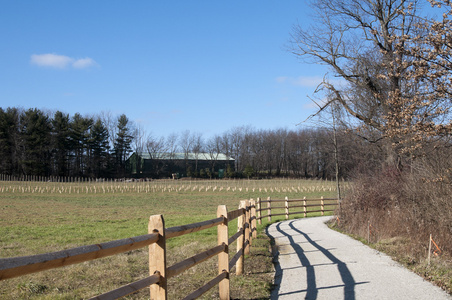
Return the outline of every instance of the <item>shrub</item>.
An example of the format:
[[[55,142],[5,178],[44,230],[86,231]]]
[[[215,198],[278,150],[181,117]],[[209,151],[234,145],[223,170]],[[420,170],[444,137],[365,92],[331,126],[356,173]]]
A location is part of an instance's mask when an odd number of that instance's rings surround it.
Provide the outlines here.
[[[244,170],[243,172],[244,174],[248,179],[253,176],[255,171],[254,170],[252,166],[251,165],[247,165]]]
[[[343,201],[338,212],[341,227],[348,232],[367,238],[370,223],[370,232],[371,242],[376,242],[397,237],[410,241],[405,246],[406,255],[413,257],[419,261],[426,258],[428,245],[429,235],[433,234],[435,240],[442,250],[444,256],[450,257],[452,246],[452,216],[451,212],[452,208],[452,185],[439,179],[438,174],[424,165],[421,169],[420,164],[401,172],[396,169],[386,168],[375,174],[359,174],[354,178],[351,190]]]

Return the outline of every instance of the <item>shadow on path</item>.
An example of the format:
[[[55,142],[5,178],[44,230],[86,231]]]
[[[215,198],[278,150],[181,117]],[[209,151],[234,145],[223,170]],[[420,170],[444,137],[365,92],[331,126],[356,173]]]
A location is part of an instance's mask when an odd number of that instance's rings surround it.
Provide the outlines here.
[[[292,235],[280,228],[282,223],[278,223],[276,226],[277,231],[286,237],[294,250],[299,260],[306,271],[307,289],[289,292],[288,293],[280,294],[279,289],[280,288],[283,275],[283,270],[278,261],[274,260],[276,274],[275,275],[275,283],[274,290],[272,293],[272,299],[276,299],[278,296],[301,293],[306,293],[305,299],[317,299],[318,293],[319,290],[331,288],[343,287],[344,299],[351,300],[355,300],[355,285],[357,284],[354,279],[346,264],[336,257],[329,251],[310,238],[309,235],[298,229],[294,225],[295,220],[289,222],[289,228],[298,234],[301,234],[308,242],[325,256],[331,263],[336,265],[340,275],[343,285],[339,285],[319,288],[317,286],[314,265],[311,265],[307,255],[308,252],[314,252],[312,251],[304,251],[301,245],[303,243],[296,243]],[[270,236],[267,229],[267,234]]]

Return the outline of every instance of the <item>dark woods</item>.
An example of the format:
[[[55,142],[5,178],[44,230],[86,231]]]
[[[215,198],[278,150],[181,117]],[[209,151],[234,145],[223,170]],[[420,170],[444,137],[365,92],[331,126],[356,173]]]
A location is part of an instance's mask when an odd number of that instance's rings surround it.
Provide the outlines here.
[[[60,111],[50,114],[37,109],[0,108],[0,174],[18,176],[73,176],[99,178],[129,177],[127,160],[133,152],[158,153],[222,153],[234,159],[233,167],[225,173],[227,177],[245,177],[266,178],[284,176],[289,177],[335,179],[335,161],[332,132],[329,128],[258,130],[247,127],[235,127],[224,133],[205,139],[199,134],[187,132],[157,138],[151,135],[147,135],[124,115],[115,118],[105,114],[98,117],[89,117],[78,114],[71,116]],[[338,130],[339,174],[341,178],[348,178],[355,168],[365,169],[374,168],[380,164],[378,149],[369,146],[369,143],[353,134]],[[190,172],[192,177],[204,177],[210,170],[194,169]],[[166,172],[156,172],[154,178],[171,176],[171,169]]]
[[[23,110],[18,108],[10,108],[4,109],[0,108],[0,154],[1,158],[0,165],[0,173],[19,177],[27,175],[36,176],[71,176],[94,177],[120,177],[125,176],[125,161],[131,150],[132,133],[131,125],[125,115],[121,115],[116,121],[115,127],[111,127],[100,118],[86,117],[76,114],[72,117],[59,111],[52,116],[38,109]]]

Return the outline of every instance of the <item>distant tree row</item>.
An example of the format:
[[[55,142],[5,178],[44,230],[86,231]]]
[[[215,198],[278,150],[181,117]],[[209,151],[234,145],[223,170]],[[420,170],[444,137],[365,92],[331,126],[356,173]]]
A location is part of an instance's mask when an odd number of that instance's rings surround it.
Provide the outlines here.
[[[76,176],[98,178],[125,177],[129,176],[126,166],[126,161],[132,152],[147,153],[152,159],[159,160],[158,153],[209,153],[212,157],[219,152],[235,159],[235,167],[226,171],[226,177],[253,177],[288,176],[311,178],[333,178],[335,174],[336,159],[334,154],[332,129],[322,128],[289,130],[285,129],[267,130],[256,130],[249,126],[235,127],[228,131],[205,139],[201,134],[188,131],[172,134],[166,137],[157,137],[151,134],[146,134],[143,129],[131,122],[124,114],[117,117],[104,113],[99,116],[83,116],[77,113],[71,116],[62,112],[48,113],[38,109],[0,108],[0,173],[17,176],[29,175],[40,176]],[[337,160],[341,177],[347,177],[356,166],[369,167],[379,155],[375,151],[371,151],[367,144],[352,134],[342,131],[338,131],[340,141],[338,151],[339,155]],[[205,172],[213,171],[214,163],[211,170],[199,169],[197,165],[188,170],[192,177],[205,177]],[[155,163],[156,168],[151,173],[155,178],[171,176],[158,169],[159,164]]]
[[[332,129],[321,127],[310,129],[289,130],[285,129],[265,130],[243,126],[233,128],[222,134],[215,135],[205,140],[197,133],[192,134],[188,131],[181,133],[178,147],[174,147],[176,151],[180,150],[193,153],[207,152],[211,154],[222,153],[235,159],[235,168],[226,173],[227,177],[258,177],[265,178],[275,176],[290,176],[304,178],[316,178],[331,179],[335,177],[336,160],[334,154],[333,133]],[[342,130],[338,131],[340,143],[338,161],[340,177],[348,177],[358,166],[364,168],[372,168],[379,163],[377,158],[381,156],[375,149],[371,149],[367,143],[350,132]],[[172,149],[172,140],[178,140],[176,134],[165,139],[155,139],[151,137],[144,143],[143,148],[150,153],[158,152],[155,147],[146,147],[146,146],[159,144],[163,153],[167,149]],[[193,174],[197,175],[200,170],[194,169]]]
[[[198,164],[187,166],[187,174],[193,177],[206,177],[205,172],[214,174],[216,154],[221,153],[234,159],[234,168],[227,168],[225,177],[246,178],[254,177],[263,178],[288,176],[292,177],[334,179],[337,171],[340,178],[348,178],[358,167],[367,169],[378,167],[382,156],[379,150],[374,147],[351,131],[344,128],[336,131],[337,148],[334,142],[334,132],[331,127],[319,126],[311,128],[297,128],[296,130],[280,129],[267,130],[255,129],[249,126],[234,127],[226,132],[204,139],[202,134],[187,130],[178,134],[174,133],[166,137],[157,137],[152,135],[138,134],[134,142],[136,152],[143,153],[150,157],[153,168],[152,173],[154,178],[169,176],[165,171],[164,165],[159,164],[159,154],[166,153],[171,157],[173,153],[183,153],[187,158],[189,153],[193,153],[196,158],[199,153],[208,153],[213,159],[208,170],[199,168]]]
[[[132,125],[126,116],[122,115],[118,117],[114,126],[106,122],[100,117],[84,117],[77,113],[72,117],[59,111],[51,115],[35,108],[26,110],[15,108],[0,109],[0,173],[17,176],[29,175],[42,176],[72,176],[95,177],[112,177],[125,176],[125,161],[131,151],[132,135]]]

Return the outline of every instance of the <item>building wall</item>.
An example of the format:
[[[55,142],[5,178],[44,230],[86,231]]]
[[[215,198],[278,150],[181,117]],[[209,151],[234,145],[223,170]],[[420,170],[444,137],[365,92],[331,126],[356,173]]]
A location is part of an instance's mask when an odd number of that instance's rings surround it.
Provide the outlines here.
[[[211,177],[217,177],[220,169],[226,170],[228,163],[233,169],[234,165],[234,160],[224,161],[196,160],[168,160],[144,159],[135,153],[127,161],[128,168],[127,169],[130,176],[138,178],[171,178],[173,174],[177,173],[179,178],[188,176],[195,177]]]

